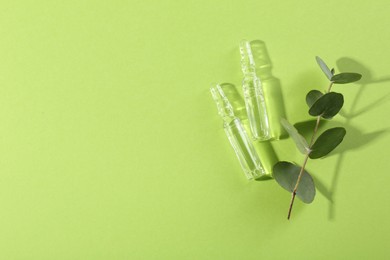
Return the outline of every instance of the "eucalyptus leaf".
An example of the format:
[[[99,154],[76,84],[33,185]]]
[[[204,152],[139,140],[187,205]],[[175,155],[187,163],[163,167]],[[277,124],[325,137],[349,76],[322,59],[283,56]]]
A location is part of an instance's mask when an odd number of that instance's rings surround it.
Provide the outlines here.
[[[310,109],[311,106],[312,108],[312,106],[319,98],[323,96],[323,93],[321,91],[315,90],[311,90],[311,92],[310,90],[306,96],[306,102]]]
[[[357,81],[361,79],[362,75],[357,73],[342,73],[332,76],[330,80],[335,83],[338,84],[344,84],[351,83]]]
[[[281,123],[282,125],[289,134],[294,141],[299,151],[304,154],[308,154],[310,151],[309,145],[308,144],[304,137],[298,133],[297,129],[286,120],[287,119],[282,118],[281,121]]]
[[[321,57],[316,56],[316,60],[321,69],[329,80],[331,80],[331,79],[333,75],[331,71],[324,61],[320,58]]]
[[[292,193],[295,187],[301,169],[302,168],[289,162],[284,161],[280,161],[274,165],[273,170],[273,176],[279,185],[291,193]],[[305,203],[311,203],[314,199],[316,192],[314,182],[312,178],[308,172],[304,170],[298,187],[295,195]]]
[[[320,135],[312,146],[311,148],[312,150],[309,156],[311,159],[315,159],[320,158],[328,154],[336,148],[342,141],[346,133],[346,132],[345,128],[341,127],[336,127],[327,130]]]
[[[313,104],[309,110],[309,114],[313,116],[322,116],[322,117],[327,119],[331,118],[337,114],[339,112],[343,105],[344,101],[343,95],[339,93],[334,92],[331,92],[327,93],[321,97]]]

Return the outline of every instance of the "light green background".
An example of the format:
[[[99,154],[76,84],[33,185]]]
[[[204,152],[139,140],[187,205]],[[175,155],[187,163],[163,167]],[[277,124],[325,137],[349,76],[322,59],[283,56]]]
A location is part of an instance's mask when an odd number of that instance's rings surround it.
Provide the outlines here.
[[[390,51],[390,8],[387,1],[213,1],[0,1],[0,259],[389,259],[389,170]],[[344,116],[335,117],[334,124],[346,126],[348,133],[345,141],[329,158],[309,162],[308,167],[321,189],[312,205],[306,205],[297,200],[290,223],[286,219],[290,196],[273,181],[259,182],[247,181],[224,134],[208,89],[211,82],[229,82],[239,86],[242,77],[239,62],[238,43],[243,38],[264,40],[274,66],[273,74],[281,80],[289,120],[293,123],[309,119],[304,102],[305,93],[312,88],[326,88],[326,80],[315,63],[315,55],[321,56],[331,67],[340,59],[357,61],[355,67],[366,74],[363,83],[336,88],[345,95]],[[291,139],[273,143],[280,159],[301,163],[303,158],[296,150]]]

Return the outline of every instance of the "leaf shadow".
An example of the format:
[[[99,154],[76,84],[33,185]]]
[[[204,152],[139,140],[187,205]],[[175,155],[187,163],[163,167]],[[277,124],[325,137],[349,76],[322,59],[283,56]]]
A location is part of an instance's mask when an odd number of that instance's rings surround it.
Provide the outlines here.
[[[332,156],[334,155],[343,153],[349,150],[357,150],[381,138],[390,132],[389,128],[377,130],[367,133],[363,133],[358,129],[354,127],[350,126],[352,125],[340,124],[347,130],[347,134],[340,146],[336,148],[336,150],[328,156]]]
[[[370,85],[370,88],[377,83],[390,82],[390,76],[374,77],[369,68],[358,61],[354,59],[347,57],[342,57],[336,61],[337,66],[340,71],[346,72],[351,71],[359,73],[363,76],[360,81],[353,83],[359,85],[359,87],[352,106],[349,111],[342,110],[340,114],[347,119],[354,118],[366,113],[373,109],[382,105],[390,100],[390,93],[380,97],[369,104],[361,108],[357,108],[360,98],[364,96],[363,94],[367,89],[368,85]]]
[[[329,204],[329,212],[328,216],[329,220],[334,220],[335,217],[334,196],[337,190],[338,182],[344,160],[346,156],[346,151],[350,149],[357,149],[382,137],[389,132],[389,129],[382,129],[367,133],[362,134],[359,130],[353,127],[352,122],[353,120],[364,113],[366,113],[388,101],[390,98],[390,93],[375,100],[365,107],[359,108],[358,107],[360,100],[364,95],[363,94],[369,86],[372,87],[377,83],[390,82],[390,76],[388,75],[378,78],[373,76],[370,69],[357,60],[347,57],[342,57],[336,61],[337,66],[340,71],[353,71],[362,74],[363,76],[361,80],[355,83],[359,84],[360,86],[351,106],[350,110],[346,113],[344,125],[348,132],[350,137],[346,139],[346,143],[343,148],[339,149],[339,155],[336,164],[330,187],[330,196],[332,199]]]
[[[294,126],[303,137],[308,141],[310,141],[310,139],[313,133],[313,129],[315,128],[316,123],[316,119],[311,119],[313,120],[308,120],[300,122],[294,124]],[[327,125],[329,121],[327,120],[321,120],[318,130],[320,131],[327,126]]]
[[[332,193],[329,188],[326,187],[323,182],[318,179],[315,175],[311,175],[315,184],[317,190],[331,203],[333,203],[333,198]]]

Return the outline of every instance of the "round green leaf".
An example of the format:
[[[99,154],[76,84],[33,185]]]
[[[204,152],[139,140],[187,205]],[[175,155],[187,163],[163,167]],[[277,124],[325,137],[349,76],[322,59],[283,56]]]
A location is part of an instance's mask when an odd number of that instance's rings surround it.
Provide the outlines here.
[[[313,116],[320,116],[320,115],[324,118],[328,119],[333,117],[334,116],[339,112],[342,107],[344,102],[343,95],[339,93],[334,92],[330,92],[328,93],[327,93],[321,97],[313,104],[309,110],[309,114]]]
[[[291,193],[292,193],[295,187],[301,169],[302,168],[289,162],[284,161],[280,161],[274,165],[273,170],[273,176],[279,185]],[[299,184],[296,194],[296,196],[300,199],[305,203],[311,203],[314,199],[316,192],[314,182],[312,178],[308,172],[304,171]]]
[[[310,108],[319,98],[323,96],[323,93],[321,91],[315,90],[311,90],[311,92],[310,90],[306,96],[306,102],[309,107]]]
[[[326,155],[336,148],[342,141],[346,133],[346,130],[342,127],[336,127],[327,130],[318,137],[316,141],[311,148],[312,150],[309,156],[311,159],[315,159],[320,158]]]
[[[330,80],[335,83],[338,84],[345,84],[357,81],[361,79],[362,75],[357,73],[342,73],[332,76]]]
[[[308,154],[310,151],[309,146],[307,142],[303,136],[298,133],[297,129],[286,120],[287,119],[282,118],[281,121],[281,123],[282,125],[289,134],[294,141],[299,151],[304,154]]]
[[[325,63],[320,57],[316,56],[316,60],[321,69],[329,80],[331,79],[333,75],[331,71]]]

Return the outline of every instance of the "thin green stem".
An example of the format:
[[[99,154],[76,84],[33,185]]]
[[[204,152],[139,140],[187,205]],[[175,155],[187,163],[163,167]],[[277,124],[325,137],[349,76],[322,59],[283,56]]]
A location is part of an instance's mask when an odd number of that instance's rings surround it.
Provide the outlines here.
[[[299,174],[297,180],[296,184],[292,193],[292,195],[288,212],[288,216],[287,219],[290,219],[293,205],[298,187],[307,163],[309,157],[310,151],[305,156],[305,158]],[[314,143],[316,135],[319,127],[321,116],[322,115],[318,116],[311,140],[309,146],[310,150]],[[335,82],[331,82],[328,89],[327,93],[329,93],[334,83]]]
[[[319,127],[321,116],[321,115],[317,117],[317,119],[314,131],[313,130],[313,134],[309,145],[310,149],[314,143],[315,137]]]
[[[334,83],[332,80],[331,82],[328,89],[327,93],[331,92],[331,89]]]

